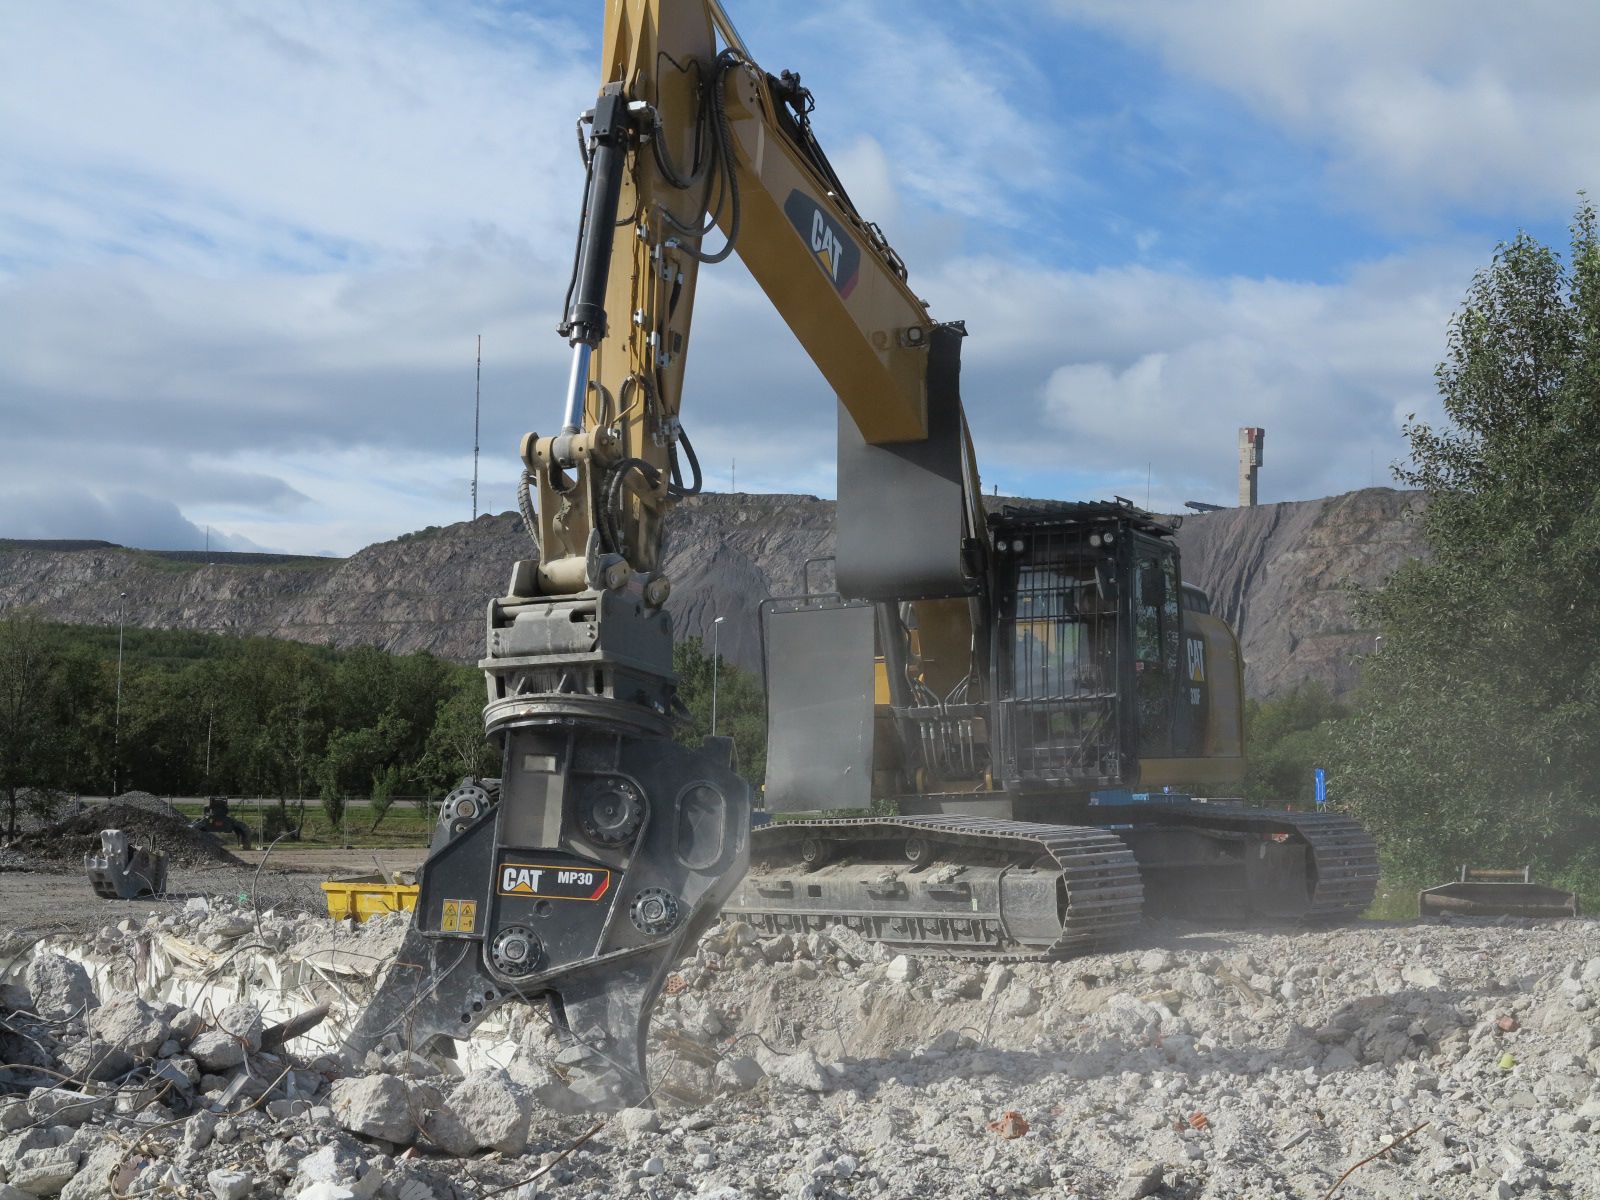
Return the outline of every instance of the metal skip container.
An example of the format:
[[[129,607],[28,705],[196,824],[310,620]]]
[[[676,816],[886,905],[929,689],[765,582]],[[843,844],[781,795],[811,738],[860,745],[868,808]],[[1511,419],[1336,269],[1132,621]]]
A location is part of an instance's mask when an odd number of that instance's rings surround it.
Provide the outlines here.
[[[1418,914],[1422,917],[1448,915],[1482,917],[1505,916],[1544,918],[1576,917],[1579,911],[1576,893],[1532,882],[1530,866],[1515,870],[1474,869],[1463,865],[1457,880],[1418,892]]]

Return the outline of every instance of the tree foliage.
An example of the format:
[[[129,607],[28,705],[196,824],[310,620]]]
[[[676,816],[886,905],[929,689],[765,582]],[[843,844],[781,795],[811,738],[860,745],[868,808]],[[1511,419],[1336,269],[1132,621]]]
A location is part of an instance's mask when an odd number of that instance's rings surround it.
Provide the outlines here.
[[[440,796],[465,775],[496,776],[500,752],[483,737],[485,689],[481,672],[422,654],[396,656],[367,646],[339,651],[292,642],[176,631],[126,630],[120,736],[115,715],[117,629],[45,624],[15,613],[0,621],[0,805],[14,795],[19,814],[56,788],[95,794],[110,790],[114,752],[122,787],[167,795],[277,796],[276,829],[294,828],[293,801],[318,801],[337,827],[348,798],[369,798],[374,828],[398,797]],[[756,787],[765,773],[765,706],[760,681],[723,660],[715,672],[718,733],[735,739],[735,768]],[[714,666],[695,639],[675,647],[674,662],[687,715],[680,725],[679,740],[697,747],[710,732]]]
[[[1476,276],[1449,329],[1447,356],[1436,373],[1448,424],[1408,423],[1411,461],[1396,472],[1430,496],[1424,523],[1432,557],[1409,565],[1366,603],[1384,638],[1367,665],[1358,710],[1341,730],[1339,784],[1380,838],[1390,868],[1408,880],[1440,878],[1461,862],[1500,866],[1533,862],[1552,876],[1582,874],[1600,866],[1600,424],[1600,256],[1594,208],[1585,200],[1574,219],[1570,260],[1524,234],[1499,248],[1491,265]]]
[[[766,741],[766,719],[765,696],[760,680],[722,659],[715,666],[699,638],[690,637],[674,646],[674,668],[679,680],[679,696],[689,713],[677,737],[684,745],[699,746],[711,731],[712,699],[715,691],[718,735],[734,738],[734,768],[755,789],[759,789],[765,777]]]
[[[1248,770],[1245,783],[1245,797],[1254,803],[1310,805],[1315,803],[1314,771],[1319,767],[1326,768],[1334,757],[1337,722],[1347,714],[1347,707],[1318,682],[1303,684],[1281,698],[1263,701],[1247,700],[1245,711]]]
[[[289,826],[288,800],[319,797],[336,811],[343,797],[432,795],[455,783],[467,761],[494,764],[481,732],[482,674],[425,654],[398,656],[367,647],[342,652],[273,639],[134,629],[126,630],[120,726],[116,714],[116,629],[52,625],[13,612],[0,622],[0,802],[58,788],[94,794],[110,790],[114,764],[122,787],[170,795],[248,795],[280,798],[280,825]]]
[[[69,751],[66,724],[71,710],[66,702],[62,664],[53,653],[46,627],[28,613],[17,611],[0,620],[0,798],[4,801],[6,837],[16,837],[21,816],[43,816],[54,807],[56,789],[66,780]]]

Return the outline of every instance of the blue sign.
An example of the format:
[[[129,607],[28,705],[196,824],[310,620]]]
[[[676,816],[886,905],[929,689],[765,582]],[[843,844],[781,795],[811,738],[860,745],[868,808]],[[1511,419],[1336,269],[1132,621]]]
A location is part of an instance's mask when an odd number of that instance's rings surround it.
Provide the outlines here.
[[[1324,768],[1315,768],[1314,772],[1315,786],[1315,796],[1318,808],[1326,807],[1327,798],[1326,793],[1326,774]]]

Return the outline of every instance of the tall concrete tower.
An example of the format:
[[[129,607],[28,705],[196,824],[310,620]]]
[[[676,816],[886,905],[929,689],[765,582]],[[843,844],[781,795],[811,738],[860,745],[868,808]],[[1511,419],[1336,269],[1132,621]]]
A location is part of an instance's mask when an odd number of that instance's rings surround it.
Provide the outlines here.
[[[1239,507],[1254,507],[1258,501],[1258,471],[1263,461],[1264,429],[1259,427],[1241,427],[1239,431],[1238,443],[1239,455]]]

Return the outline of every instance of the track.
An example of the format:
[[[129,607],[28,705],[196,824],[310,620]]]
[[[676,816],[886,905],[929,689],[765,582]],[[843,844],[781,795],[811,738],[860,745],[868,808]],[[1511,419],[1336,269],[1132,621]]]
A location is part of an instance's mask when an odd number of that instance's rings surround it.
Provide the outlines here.
[[[755,867],[725,908],[768,933],[809,931],[840,922],[875,940],[913,953],[998,960],[1043,960],[1114,941],[1139,923],[1143,896],[1137,863],[1118,837],[1096,828],[963,817],[910,817],[791,822],[763,827],[753,837],[752,859],[781,861],[764,871]],[[856,878],[827,866],[828,848],[859,853],[870,847],[889,848],[882,860],[864,865]],[[916,839],[928,847],[930,865],[917,869],[900,849]],[[941,856],[965,864],[958,881],[936,864]],[[808,841],[823,846],[822,861],[805,862]],[[822,890],[823,895],[802,895],[801,888]]]
[[[768,935],[810,932],[838,923],[906,953],[997,961],[1049,960],[1116,941],[1140,922],[1144,890],[1136,857],[1115,831],[1093,827],[961,817],[931,816],[786,822],[753,830],[752,871],[725,907],[729,915],[737,915]],[[1378,878],[1376,843],[1355,820],[1335,814],[1247,809],[1181,802],[1130,812],[1141,824],[1240,833],[1266,842],[1292,838],[1308,847],[1307,901],[1281,916],[1322,921],[1354,918],[1372,901]]]
[[[1286,832],[1299,837],[1311,848],[1312,887],[1307,908],[1303,913],[1291,914],[1306,919],[1338,920],[1356,917],[1370,905],[1376,892],[1379,872],[1376,841],[1355,819],[1335,813],[1280,810],[1227,809],[1212,805],[1181,803],[1153,807],[1139,816],[1154,823],[1228,830],[1268,837]]]

